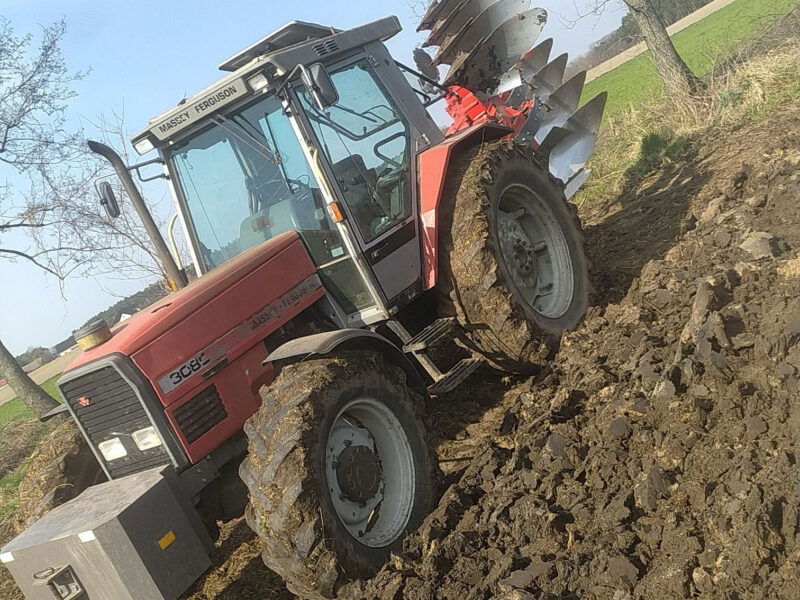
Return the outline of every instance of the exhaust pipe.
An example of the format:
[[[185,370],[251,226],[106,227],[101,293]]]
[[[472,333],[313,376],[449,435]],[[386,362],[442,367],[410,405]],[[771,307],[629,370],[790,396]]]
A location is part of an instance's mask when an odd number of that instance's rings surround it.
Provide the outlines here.
[[[158,256],[167,275],[172,281],[176,289],[180,289],[186,286],[186,278],[177,265],[166,244],[164,239],[132,178],[131,174],[118,153],[108,146],[99,142],[87,141],[90,150],[106,159],[113,167],[142,222],[156,250]]]

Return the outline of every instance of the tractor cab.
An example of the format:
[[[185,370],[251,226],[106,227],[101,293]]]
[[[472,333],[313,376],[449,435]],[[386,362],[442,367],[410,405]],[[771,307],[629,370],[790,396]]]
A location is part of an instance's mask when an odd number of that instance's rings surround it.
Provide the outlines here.
[[[443,138],[404,74],[381,43],[400,30],[397,18],[391,17],[345,32],[306,23],[292,22],[220,65],[231,74],[154,120],[132,141],[139,152],[157,149],[164,163],[198,275],[213,270],[241,253],[292,229],[300,234],[329,294],[330,310],[336,322],[351,328],[383,320],[423,291],[418,205],[415,201],[417,177],[415,155]]]

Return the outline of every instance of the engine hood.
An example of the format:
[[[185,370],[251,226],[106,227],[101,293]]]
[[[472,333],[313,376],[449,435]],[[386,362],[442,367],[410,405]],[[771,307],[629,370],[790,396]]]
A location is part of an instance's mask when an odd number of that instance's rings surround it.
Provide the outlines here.
[[[112,354],[121,354],[132,358],[155,384],[161,371],[180,364],[208,345],[235,329],[286,293],[296,288],[315,273],[315,268],[297,232],[287,232],[246,251],[177,292],[173,293],[138,313],[123,324],[115,328],[113,337],[105,343],[81,354],[67,368],[67,372]],[[315,300],[325,293],[320,285],[317,294],[303,300]],[[279,327],[281,318],[275,318],[272,328],[264,321],[269,330]],[[269,331],[258,331],[258,335],[268,335]]]

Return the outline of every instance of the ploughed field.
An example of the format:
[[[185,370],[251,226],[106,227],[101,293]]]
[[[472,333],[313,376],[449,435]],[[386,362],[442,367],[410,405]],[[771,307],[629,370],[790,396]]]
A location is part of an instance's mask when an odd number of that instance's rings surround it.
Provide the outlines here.
[[[600,600],[706,598],[733,600],[796,599],[800,594],[800,471],[796,455],[800,426],[800,110],[793,109],[766,122],[710,142],[706,148],[662,169],[603,209],[584,215],[595,284],[594,305],[581,329],[568,335],[548,371],[533,379],[503,379],[486,369],[457,392],[430,403],[430,413],[445,479],[441,503],[399,555],[372,581],[351,583],[339,597],[390,600],[563,599]],[[227,525],[216,570],[194,590],[191,599],[291,598],[259,563],[258,546],[240,522]]]
[[[503,378],[486,368],[455,393],[430,402],[430,422],[444,474],[441,502],[406,546],[373,580],[349,584],[338,597],[389,600],[532,600],[795,599],[800,597],[800,474],[796,454],[800,428],[800,108],[794,108],[762,123],[708,142],[708,147],[660,170],[607,205],[583,214],[596,288],[591,309],[581,329],[567,335],[547,371],[532,379]],[[261,562],[259,544],[242,519],[223,525],[214,568],[185,597],[194,600],[291,599],[291,595]]]
[[[707,148],[659,171],[598,214],[586,214],[587,249],[594,262],[595,304],[580,329],[566,336],[548,372],[528,381],[501,382],[491,379],[439,400],[440,454],[451,477],[439,506],[396,558],[372,581],[354,584],[341,596],[398,600],[561,599],[599,600],[708,598],[730,600],[795,599],[800,597],[800,468],[797,463],[800,421],[800,112],[796,107],[763,123],[713,141]],[[478,422],[469,424],[468,405],[476,402],[486,410]],[[465,423],[450,423],[446,414],[464,410]]]

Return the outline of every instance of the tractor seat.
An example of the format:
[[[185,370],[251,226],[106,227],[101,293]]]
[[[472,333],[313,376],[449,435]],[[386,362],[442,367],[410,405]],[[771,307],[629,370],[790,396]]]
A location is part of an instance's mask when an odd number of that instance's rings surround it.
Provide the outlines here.
[[[287,231],[317,230],[322,228],[327,229],[327,225],[324,221],[319,218],[318,202],[313,190],[309,190],[305,193],[296,193],[259,211],[245,218],[241,224],[239,242],[242,250],[255,246],[269,239]]]
[[[354,154],[332,165],[333,172],[346,199],[348,205],[358,225],[365,237],[372,238],[373,224],[387,216],[378,199],[377,185],[378,179],[375,169],[367,168],[361,155]]]

